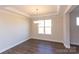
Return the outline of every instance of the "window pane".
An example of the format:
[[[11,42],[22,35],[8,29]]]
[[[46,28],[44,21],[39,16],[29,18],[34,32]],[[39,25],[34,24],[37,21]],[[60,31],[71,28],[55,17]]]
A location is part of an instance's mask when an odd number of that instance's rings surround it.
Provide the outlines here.
[[[51,27],[46,27],[45,30],[45,34],[51,34]]]
[[[44,28],[43,27],[39,27],[38,30],[39,35],[40,34],[44,34]]]
[[[51,27],[51,20],[45,20],[45,26]]]
[[[39,20],[39,24],[37,25],[41,26],[44,26],[44,20]]]
[[[79,17],[77,17],[76,21],[76,25],[79,26]]]
[[[41,34],[51,34],[51,20],[39,20],[38,29],[38,33]]]

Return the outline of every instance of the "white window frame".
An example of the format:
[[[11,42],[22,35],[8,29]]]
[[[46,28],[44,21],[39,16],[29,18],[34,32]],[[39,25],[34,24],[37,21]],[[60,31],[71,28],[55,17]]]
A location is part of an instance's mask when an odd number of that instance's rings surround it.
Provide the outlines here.
[[[34,21],[35,24],[38,24],[38,34],[42,34],[51,35],[52,33],[51,29],[52,31],[52,20],[50,19],[46,19],[49,20],[50,20],[51,23],[50,26],[47,26],[50,27],[50,33],[46,33],[46,30],[44,29],[48,28],[45,26],[46,23],[45,22],[46,20],[42,20]],[[42,29],[42,26],[40,26],[40,21],[43,21],[44,22],[44,26],[43,28],[44,28],[43,32],[39,32],[39,27],[41,27]]]
[[[79,17],[76,17],[76,25],[79,26]]]

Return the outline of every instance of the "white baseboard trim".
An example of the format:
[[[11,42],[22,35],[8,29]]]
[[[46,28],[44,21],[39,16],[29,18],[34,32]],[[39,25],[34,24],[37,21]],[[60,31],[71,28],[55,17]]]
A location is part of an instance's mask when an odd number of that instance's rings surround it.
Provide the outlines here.
[[[15,44],[2,50],[0,52],[1,53],[13,47],[15,47],[15,46],[20,44],[30,39],[31,38],[28,38]]]
[[[34,38],[33,36],[33,39],[43,40],[48,41],[55,42],[62,43],[63,44],[65,48],[70,48],[70,46],[65,45],[63,41],[51,40],[53,39],[49,40],[45,39]]]
[[[71,44],[75,45],[79,45],[79,43],[75,42],[71,42]]]
[[[63,43],[65,47],[66,48],[70,48],[70,46]]]
[[[45,39],[33,38],[34,39],[42,40],[54,42],[62,43],[64,42],[60,41],[49,39],[51,40]]]

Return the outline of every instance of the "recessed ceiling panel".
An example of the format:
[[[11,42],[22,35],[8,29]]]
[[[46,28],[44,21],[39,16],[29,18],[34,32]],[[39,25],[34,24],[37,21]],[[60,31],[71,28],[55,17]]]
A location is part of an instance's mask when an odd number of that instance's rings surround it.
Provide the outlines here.
[[[52,14],[55,13],[53,14],[57,13],[57,5],[28,5],[20,6],[16,5],[18,6],[10,6],[8,7],[12,7],[24,13],[27,13],[29,15],[35,15],[39,14],[40,15],[44,15],[52,13]],[[37,11],[37,9],[38,9],[38,10]]]

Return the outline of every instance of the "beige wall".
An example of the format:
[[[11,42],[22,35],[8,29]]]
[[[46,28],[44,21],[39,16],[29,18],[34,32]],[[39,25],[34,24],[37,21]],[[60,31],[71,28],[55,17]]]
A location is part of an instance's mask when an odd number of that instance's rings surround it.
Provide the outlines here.
[[[31,33],[32,31],[31,38],[35,38],[43,40],[51,41],[58,42],[63,42],[63,16],[61,15],[57,15],[59,16],[46,17],[42,17],[39,19],[52,19],[52,35],[39,35],[37,32],[37,25],[32,22],[38,19],[34,18],[36,19],[32,19],[31,23],[33,24],[31,24],[32,28]]]
[[[0,9],[0,52],[4,51],[12,47],[13,47],[18,44],[28,39],[29,37],[29,19],[21,15],[15,14],[16,13],[12,13],[5,11],[4,11]]]

